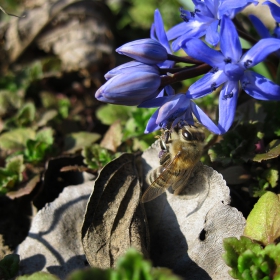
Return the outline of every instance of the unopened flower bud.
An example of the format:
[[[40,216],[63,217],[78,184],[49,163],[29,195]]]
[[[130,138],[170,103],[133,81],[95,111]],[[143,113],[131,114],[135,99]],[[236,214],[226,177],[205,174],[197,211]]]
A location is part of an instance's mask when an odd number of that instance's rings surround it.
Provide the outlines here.
[[[143,63],[150,64],[156,64],[164,62],[167,58],[168,54],[166,50],[158,41],[151,39],[140,39],[142,40],[138,40],[127,43],[120,47],[116,50],[120,54],[128,56],[134,59]]]
[[[100,101],[115,104],[127,105],[132,106],[137,105],[144,101],[157,96],[159,92],[159,88],[161,83],[161,77],[157,74],[146,72],[133,72],[131,73],[126,73],[117,75],[113,77],[97,90],[95,97]]]
[[[127,63],[126,63],[119,66],[111,70],[104,75],[105,79],[108,80],[117,75],[125,73],[130,73],[136,71],[147,72],[152,73],[159,74],[159,68],[155,65],[150,65],[146,64],[136,61],[132,61]]]

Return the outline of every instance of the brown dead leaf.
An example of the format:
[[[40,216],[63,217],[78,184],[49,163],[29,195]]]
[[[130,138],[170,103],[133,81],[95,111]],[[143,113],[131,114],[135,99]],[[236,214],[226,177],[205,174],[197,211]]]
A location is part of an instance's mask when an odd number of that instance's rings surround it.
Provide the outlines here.
[[[22,188],[21,188],[16,191],[10,191],[5,195],[11,199],[19,198],[19,197],[30,194],[36,186],[40,181],[40,175],[36,175]]]
[[[86,258],[91,266],[102,268],[114,267],[117,259],[126,252],[128,248],[133,247],[137,249],[146,256],[148,255],[148,241],[145,214],[143,206],[139,204],[141,195],[141,184],[139,178],[140,174],[137,166],[139,159],[135,156],[131,154],[123,154],[105,166],[100,173],[95,183],[94,190],[89,200],[82,229],[82,241]]]
[[[110,29],[110,12],[106,5],[101,1],[58,0],[58,1],[49,0],[47,1],[37,1],[36,5],[32,5],[32,9],[26,9],[23,13],[24,17],[14,18],[0,32],[4,34],[5,47],[1,52],[7,51],[7,55],[9,58],[8,64],[14,63],[28,51],[28,47],[32,44],[48,53],[52,53],[58,56],[62,63],[63,69],[69,71],[94,66],[96,68],[97,64],[106,61],[109,65],[113,60],[112,54],[113,48],[113,36]]]
[[[103,138],[100,144],[101,147],[105,148],[114,152],[118,151],[117,150],[117,147],[121,144],[122,136],[122,129],[120,121],[118,120],[111,125]]]

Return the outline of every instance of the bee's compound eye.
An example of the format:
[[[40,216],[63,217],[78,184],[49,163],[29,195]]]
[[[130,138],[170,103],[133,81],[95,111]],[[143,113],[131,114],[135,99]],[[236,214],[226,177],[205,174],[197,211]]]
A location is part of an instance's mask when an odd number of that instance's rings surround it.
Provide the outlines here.
[[[182,130],[182,136],[183,136],[185,140],[193,140],[192,134],[188,131],[186,130]]]

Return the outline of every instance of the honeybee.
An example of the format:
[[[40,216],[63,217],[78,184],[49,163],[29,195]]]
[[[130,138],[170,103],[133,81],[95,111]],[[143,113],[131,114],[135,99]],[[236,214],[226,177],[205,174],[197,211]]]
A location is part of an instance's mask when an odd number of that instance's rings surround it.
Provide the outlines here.
[[[201,129],[195,126],[186,125],[181,127],[177,126],[171,130],[165,130],[160,137],[160,142],[161,150],[159,155],[160,159],[160,166],[152,171],[148,174],[148,180],[151,184],[142,196],[141,201],[143,203],[150,201],[162,194],[165,190],[171,186],[174,191],[174,194],[179,194],[184,189],[191,174],[194,168],[199,161],[203,151],[205,135]]]

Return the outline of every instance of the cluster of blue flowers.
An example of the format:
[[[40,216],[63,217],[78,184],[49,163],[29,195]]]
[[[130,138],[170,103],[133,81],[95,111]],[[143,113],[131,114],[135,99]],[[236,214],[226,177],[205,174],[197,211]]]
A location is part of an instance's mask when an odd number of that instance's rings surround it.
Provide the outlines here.
[[[264,100],[280,100],[280,86],[263,76],[248,69],[263,61],[271,54],[279,57],[280,51],[280,7],[269,1],[262,3],[269,6],[272,15],[276,22],[276,27],[272,35],[262,22],[255,16],[249,17],[262,39],[255,43],[251,49],[243,53],[237,30],[232,20],[236,14],[250,4],[258,5],[258,1],[252,0],[192,0],[196,9],[192,12],[181,9],[181,16],[184,21],[165,32],[162,18],[160,12],[156,10],[154,16],[154,22],[151,28],[151,38],[132,41],[120,47],[115,51],[121,54],[130,57],[135,60],[119,66],[108,72],[105,76],[107,82],[97,90],[95,97],[99,100],[104,102],[148,108],[158,108],[149,120],[145,132],[148,133],[161,128],[170,128],[181,123],[194,124],[194,115],[197,120],[215,134],[224,134],[231,126],[234,119],[238,96],[242,90],[255,99]],[[197,106],[193,100],[211,93],[221,86],[219,101],[219,119],[217,125]],[[202,74],[206,74],[190,86],[186,93],[176,93],[170,84],[194,77]],[[175,56],[172,51],[184,50],[188,56],[184,57]],[[183,62],[193,65],[184,67],[176,67],[176,62]],[[220,51],[216,50],[218,44]],[[199,38],[204,37],[204,42]],[[280,4],[280,0],[276,1]]]

